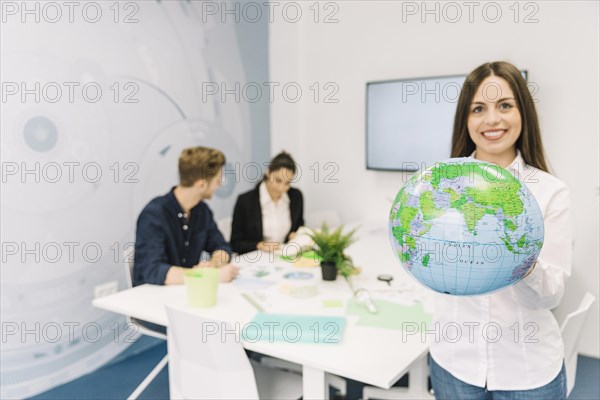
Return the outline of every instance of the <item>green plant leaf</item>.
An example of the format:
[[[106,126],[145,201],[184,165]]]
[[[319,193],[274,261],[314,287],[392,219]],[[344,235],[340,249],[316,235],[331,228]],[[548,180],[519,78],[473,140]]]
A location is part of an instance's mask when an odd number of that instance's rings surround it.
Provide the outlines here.
[[[344,227],[343,225],[331,231],[326,223],[323,224],[320,230],[315,230],[311,229],[309,235],[315,244],[314,251],[321,257],[323,262],[334,262],[338,270],[342,276],[347,277],[353,274],[356,269],[352,262],[351,258],[344,254],[344,250],[349,246],[356,241],[355,234],[358,228],[356,228],[346,233],[343,233]]]

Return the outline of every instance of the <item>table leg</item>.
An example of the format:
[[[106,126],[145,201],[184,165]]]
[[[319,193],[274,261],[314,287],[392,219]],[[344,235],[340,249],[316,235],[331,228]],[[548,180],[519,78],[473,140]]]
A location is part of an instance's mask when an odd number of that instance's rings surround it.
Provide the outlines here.
[[[307,366],[303,366],[303,399],[308,400],[329,400],[329,391],[325,371]]]
[[[428,356],[427,354],[414,361],[409,370],[409,388],[410,392],[416,396],[427,396],[432,397],[429,393],[428,386],[429,369],[427,362]]]

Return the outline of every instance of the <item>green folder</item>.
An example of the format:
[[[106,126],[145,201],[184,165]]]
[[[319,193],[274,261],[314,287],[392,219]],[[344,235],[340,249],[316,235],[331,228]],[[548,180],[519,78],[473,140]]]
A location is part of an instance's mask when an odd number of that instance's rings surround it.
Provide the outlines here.
[[[346,315],[351,316],[359,316],[357,326],[366,326],[402,330],[410,327],[410,331],[420,331],[427,328],[431,323],[431,314],[425,313],[421,303],[410,306],[406,306],[384,300],[374,300],[378,312],[374,314],[368,311],[364,305],[358,304],[353,300],[348,303],[346,310]]]
[[[341,342],[346,322],[346,317],[278,314],[263,312],[259,312],[250,323],[246,324],[242,330],[242,337],[245,341],[252,342],[264,341],[275,342],[302,343],[325,344],[338,344]]]

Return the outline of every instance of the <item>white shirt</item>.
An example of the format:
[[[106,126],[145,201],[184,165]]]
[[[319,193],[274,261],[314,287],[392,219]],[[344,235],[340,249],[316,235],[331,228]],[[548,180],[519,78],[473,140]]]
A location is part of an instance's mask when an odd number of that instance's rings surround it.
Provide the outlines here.
[[[290,200],[287,193],[283,193],[281,197],[277,202],[273,201],[268,192],[266,187],[266,183],[262,182],[259,187],[259,196],[262,215],[263,241],[272,241],[281,243],[285,243],[288,234],[291,228],[291,223]]]
[[[516,158],[507,169],[525,184],[539,204],[544,220],[544,241],[537,265],[529,275],[514,285],[487,295],[466,297],[435,294],[435,310],[429,339],[433,339],[430,350],[435,361],[457,378],[469,384],[494,390],[526,390],[540,387],[552,381],[559,373],[563,364],[564,350],[559,326],[550,310],[559,304],[563,294],[565,281],[571,272],[572,230],[570,214],[570,196],[568,187],[556,177],[524,163],[519,152]],[[436,338],[433,333],[434,328],[439,334]]]

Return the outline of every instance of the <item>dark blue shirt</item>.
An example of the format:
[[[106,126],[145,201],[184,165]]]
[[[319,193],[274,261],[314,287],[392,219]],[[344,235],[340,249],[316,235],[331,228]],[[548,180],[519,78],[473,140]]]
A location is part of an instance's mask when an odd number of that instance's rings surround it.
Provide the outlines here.
[[[205,203],[201,202],[192,209],[188,217],[174,195],[173,188],[170,192],[163,196],[153,199],[142,211],[137,222],[134,264],[133,286],[146,283],[163,285],[168,271],[171,266],[192,267],[200,261],[202,251],[206,251],[211,254],[219,249],[231,254],[231,248],[218,229],[213,217],[213,213]]]

